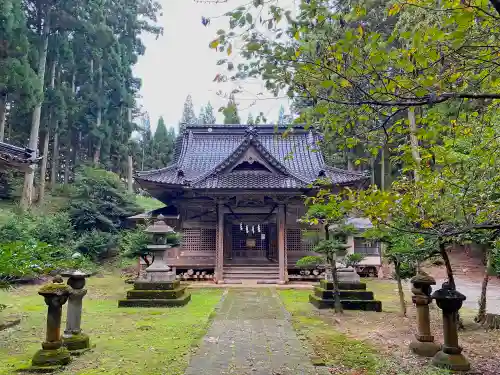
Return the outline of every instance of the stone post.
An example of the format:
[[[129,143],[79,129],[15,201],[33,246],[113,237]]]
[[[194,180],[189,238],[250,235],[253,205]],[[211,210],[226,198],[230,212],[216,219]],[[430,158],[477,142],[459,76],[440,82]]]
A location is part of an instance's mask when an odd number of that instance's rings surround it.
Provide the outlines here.
[[[87,292],[84,288],[85,284],[85,280],[89,275],[79,271],[74,271],[74,272],[62,275],[68,278],[67,284],[71,287],[68,303],[67,314],[66,328],[63,335],[63,344],[69,351],[84,351],[90,348],[89,337],[81,331],[82,301]]]
[[[45,340],[42,344],[42,349],[35,354],[32,360],[32,369],[55,369],[70,362],[70,353],[62,344],[60,331],[62,312],[62,307],[67,300],[70,292],[70,288],[63,284],[63,280],[61,276],[56,276],[52,283],[44,285],[39,291],[38,294],[44,297],[45,302],[48,307],[47,319],[46,336]]]
[[[470,364],[466,358],[461,354],[462,350],[458,343],[458,333],[457,328],[458,312],[466,298],[464,295],[455,290],[451,289],[448,283],[443,283],[442,288],[436,291],[432,294],[432,298],[435,299],[438,306],[442,311],[443,321],[443,329],[444,343],[440,351],[433,357],[432,362],[436,367],[444,368],[453,371],[466,371],[470,370]]]
[[[431,294],[432,290],[432,285],[436,285],[436,281],[429,275],[422,273],[415,276],[411,279],[413,296],[412,297],[412,302],[416,305],[417,313],[417,320],[418,332],[415,336],[415,338],[410,344],[410,348],[412,352],[421,356],[432,357],[441,349],[434,341],[434,337],[431,333],[430,328],[430,319],[429,306],[432,302]]]

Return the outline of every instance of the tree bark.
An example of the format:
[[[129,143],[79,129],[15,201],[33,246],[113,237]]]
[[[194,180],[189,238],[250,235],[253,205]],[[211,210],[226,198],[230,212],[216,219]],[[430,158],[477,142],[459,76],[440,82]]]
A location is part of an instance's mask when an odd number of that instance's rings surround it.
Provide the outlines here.
[[[101,99],[103,80],[102,59],[100,59],[98,65],[98,86],[97,90],[98,94],[98,105],[96,123],[96,127],[98,130],[101,126],[102,120],[102,110]],[[100,158],[100,154],[102,141],[100,137],[99,137],[96,144],[93,157],[93,163],[96,168],[99,164]]]
[[[133,160],[131,155],[129,155],[128,158],[128,174],[127,178],[128,186],[128,192],[132,194],[133,192]]]
[[[398,288],[398,292],[400,304],[401,313],[403,317],[407,317],[407,310],[404,292],[400,275],[401,269],[401,263],[399,262],[395,262],[394,267],[395,265],[395,274]]]
[[[371,185],[375,185],[375,168],[376,162],[375,157],[372,156],[370,159],[371,175]]]
[[[48,129],[44,131],[43,151],[42,151],[43,155],[41,163],[40,176],[40,186],[39,190],[38,203],[43,203],[45,195],[46,176],[48,160],[49,143],[50,133]]]
[[[59,161],[59,136],[58,129],[56,129],[55,132],[53,142],[52,160],[51,171],[51,177],[50,181],[51,185],[51,188],[54,189],[57,184],[58,175]]]
[[[380,171],[381,177],[381,190],[384,191],[385,191],[385,185],[386,181],[385,170],[385,157],[386,149],[385,144],[381,151],[381,156],[380,167],[381,173]]]
[[[40,34],[41,39],[39,49],[39,57],[37,71],[38,78],[43,90],[45,76],[46,64],[50,27],[49,21],[50,17],[50,11],[47,11]],[[33,164],[25,174],[23,190],[21,200],[21,207],[25,209],[29,208],[32,203],[34,176],[35,167]],[[36,105],[32,115],[32,119],[29,143],[29,148],[33,150],[37,150],[42,105],[44,100],[40,100]]]
[[[414,176],[415,182],[420,182],[419,170],[421,161],[420,154],[418,148],[419,144],[418,143],[417,130],[415,110],[412,106],[408,110],[408,116],[410,131],[410,143],[412,155],[414,161],[416,166],[414,172]]]
[[[456,290],[456,286],[452,268],[451,264],[446,248],[445,244],[440,242],[439,246],[440,252],[440,254],[443,259],[447,273],[448,282],[450,286],[451,289]]]
[[[330,264],[332,276],[333,287],[334,303],[334,307],[335,313],[343,313],[343,309],[340,298],[340,291],[337,271],[336,264],[336,255],[327,260]],[[325,240],[328,241],[330,236],[329,229],[329,223],[325,227]]]
[[[485,270],[481,287],[481,294],[478,303],[479,308],[476,316],[474,320],[477,322],[482,322],[486,319],[487,296],[487,289],[489,281],[489,271],[491,267],[491,252],[487,249],[487,261]]]
[[[0,96],[0,142],[4,141],[5,132],[6,118],[7,97],[7,93],[1,93]]]

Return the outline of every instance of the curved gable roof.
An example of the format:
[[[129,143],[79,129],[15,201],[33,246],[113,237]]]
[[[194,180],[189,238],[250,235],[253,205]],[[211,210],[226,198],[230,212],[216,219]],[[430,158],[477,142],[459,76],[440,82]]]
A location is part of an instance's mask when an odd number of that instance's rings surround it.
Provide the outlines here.
[[[136,179],[163,184],[189,186],[196,188],[294,188],[305,187],[317,179],[321,171],[336,184],[346,184],[360,182],[366,180],[365,175],[326,166],[321,152],[318,146],[320,140],[317,134],[301,126],[289,127],[278,127],[274,125],[260,125],[253,127],[245,125],[195,125],[187,127],[176,144],[174,163],[159,170],[139,172]],[[279,172],[270,176],[264,172],[256,171],[242,171],[226,174],[222,172],[237,160],[251,146],[255,147],[264,159]]]

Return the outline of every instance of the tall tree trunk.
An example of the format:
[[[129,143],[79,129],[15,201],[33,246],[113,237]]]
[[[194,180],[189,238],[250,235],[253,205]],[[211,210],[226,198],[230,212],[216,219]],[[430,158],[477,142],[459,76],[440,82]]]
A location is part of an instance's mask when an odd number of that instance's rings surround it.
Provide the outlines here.
[[[50,17],[50,11],[47,11],[45,17],[42,29],[40,35],[39,57],[37,71],[37,75],[42,88],[43,90],[45,76],[46,64],[50,27],[49,21]],[[35,167],[33,164],[25,174],[23,190],[21,200],[21,207],[25,209],[29,208],[32,203],[34,176]],[[32,119],[29,143],[29,148],[33,150],[37,150],[42,105],[44,100],[40,100],[36,105],[32,115]]]
[[[398,261],[394,263],[395,269],[395,274],[398,288],[398,292],[400,304],[401,313],[403,317],[407,317],[407,310],[404,292],[400,275],[401,271],[401,263]]]
[[[420,181],[419,171],[421,160],[419,150],[418,148],[419,146],[417,134],[417,130],[415,110],[412,106],[408,110],[408,116],[410,131],[410,144],[412,156],[415,164],[414,177],[415,181],[418,182]]]
[[[102,111],[101,98],[103,82],[102,57],[98,64],[98,86],[97,90],[99,99],[96,122],[96,127],[98,130],[101,126],[102,120]],[[99,137],[96,144],[93,157],[93,163],[96,168],[99,164],[100,158],[100,154],[102,142],[101,138]]]
[[[51,177],[50,181],[51,187],[53,190],[57,184],[58,171],[59,165],[59,133],[57,128],[56,128],[53,141],[52,161],[51,170]]]
[[[381,150],[380,172],[381,176],[381,190],[384,191],[385,191],[386,178],[385,165],[385,160],[386,146],[384,145]]]
[[[64,176],[64,185],[68,185],[69,181],[70,166],[71,152],[71,148],[70,144],[72,144],[69,142],[66,148],[65,157]]]
[[[371,175],[371,185],[375,185],[375,168],[376,162],[375,157],[372,156],[370,159]]]
[[[337,258],[335,254],[331,259],[327,259],[330,264],[332,276],[333,287],[334,303],[334,307],[335,313],[343,313],[343,309],[340,298],[340,291],[337,271],[336,264]],[[330,237],[329,224],[327,224],[324,229],[325,231],[325,240],[328,241]]]
[[[133,192],[133,159],[131,155],[129,155],[128,158],[128,171],[127,169],[128,174],[127,178],[128,186],[128,192],[132,194]]]
[[[42,151],[43,155],[41,163],[40,176],[40,186],[39,190],[38,203],[43,203],[45,194],[46,176],[48,160],[49,143],[50,133],[48,129],[44,131],[43,151]]]
[[[43,202],[45,195],[46,177],[48,160],[49,144],[50,130],[54,116],[53,115],[54,109],[50,108],[49,118],[48,120],[47,127],[44,133],[44,139],[42,151],[43,155],[40,172],[40,184],[38,200],[39,204]],[[55,88],[55,83],[57,60],[53,59],[50,71],[50,87],[53,91]]]
[[[6,119],[7,96],[7,94],[5,93],[1,93],[0,96],[0,142],[3,142],[4,140],[5,131]]]
[[[486,255],[487,259],[486,266],[481,287],[481,294],[478,303],[479,308],[476,316],[474,320],[477,322],[482,322],[486,319],[487,296],[487,289],[489,281],[490,276],[489,275],[489,271],[491,267],[492,260],[491,259],[491,251],[486,250]]]
[[[439,245],[440,254],[445,264],[445,266],[447,274],[448,282],[450,286],[451,289],[456,290],[456,286],[452,268],[450,260],[448,254],[446,250],[446,247],[444,243],[440,242]]]

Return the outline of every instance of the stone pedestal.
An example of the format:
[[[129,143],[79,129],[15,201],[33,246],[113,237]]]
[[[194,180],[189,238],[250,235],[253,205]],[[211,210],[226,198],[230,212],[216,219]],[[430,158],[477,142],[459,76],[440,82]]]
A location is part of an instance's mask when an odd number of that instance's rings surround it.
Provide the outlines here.
[[[432,360],[434,366],[454,371],[466,371],[470,370],[470,364],[466,358],[461,354],[462,350],[458,343],[458,332],[457,328],[458,312],[466,298],[464,295],[455,290],[452,290],[448,284],[444,283],[441,289],[437,290],[432,294],[432,298],[436,300],[436,303],[442,311],[443,321],[443,329],[444,343],[440,351],[436,353]]]
[[[366,290],[366,284],[358,281],[339,281],[339,290],[342,307],[346,310],[357,310],[374,311],[378,312],[382,311],[382,305],[380,301],[374,300],[373,292]],[[327,278],[320,281],[320,285],[314,287],[314,292],[309,295],[309,301],[316,307],[320,309],[331,309],[335,306],[333,282]],[[347,277],[343,280],[355,280],[351,273],[346,272]]]
[[[36,371],[41,371],[48,372],[57,370],[62,366],[68,364],[71,360],[69,352],[62,344],[60,331],[61,327],[62,307],[68,299],[70,292],[70,288],[62,283],[63,281],[60,276],[56,276],[52,283],[44,285],[38,292],[43,297],[48,307],[47,319],[46,338],[42,345],[42,349],[36,352],[32,360],[32,366],[27,370]]]
[[[173,229],[163,222],[160,215],[155,223],[146,229],[146,232],[153,234],[153,244],[148,246],[148,248],[154,259],[153,263],[146,269],[146,276],[145,280],[137,280],[134,284],[134,289],[127,292],[127,298],[119,301],[118,307],[176,307],[185,305],[191,300],[191,295],[186,292],[187,286],[180,286],[180,281],[176,279],[176,275],[165,262],[164,258],[166,249],[170,249],[170,245],[167,244],[166,235],[170,233],[174,233]]]
[[[412,302],[416,305],[417,313],[417,320],[418,332],[415,336],[415,338],[410,344],[410,348],[412,352],[421,356],[432,357],[441,349],[434,341],[434,337],[431,333],[430,328],[430,321],[429,306],[432,302],[432,299],[430,295],[432,291],[432,285],[436,284],[435,280],[430,276],[426,274],[419,274],[411,279],[413,296],[412,297]]]
[[[68,277],[67,283],[71,288],[68,302],[66,328],[63,335],[63,345],[74,355],[82,353],[90,348],[90,343],[89,338],[86,334],[82,333],[81,327],[82,305],[82,301],[87,292],[84,288],[85,284],[85,278],[89,276],[89,275],[79,271],[77,271],[67,274],[62,275]]]

